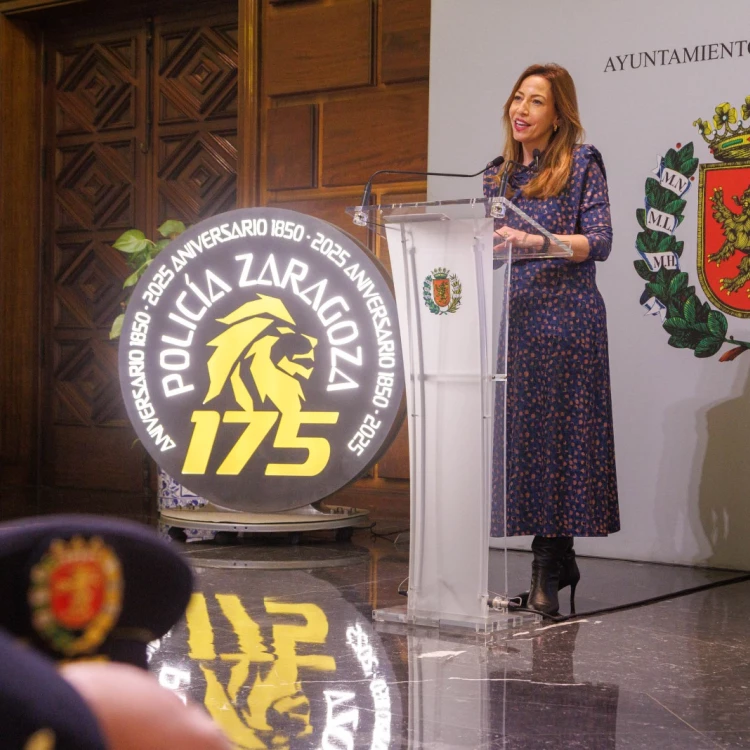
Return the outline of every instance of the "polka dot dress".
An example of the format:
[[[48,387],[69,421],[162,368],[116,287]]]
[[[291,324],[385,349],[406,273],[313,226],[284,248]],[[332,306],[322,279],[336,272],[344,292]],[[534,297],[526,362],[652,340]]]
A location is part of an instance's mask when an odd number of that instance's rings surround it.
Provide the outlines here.
[[[620,529],[616,478],[605,305],[595,282],[595,261],[605,261],[611,251],[612,233],[605,171],[600,153],[590,145],[576,146],[570,178],[562,194],[548,199],[525,198],[519,190],[536,174],[531,167],[517,169],[510,177],[511,201],[553,234],[585,234],[590,244],[590,258],[581,264],[559,259],[519,261],[512,266],[508,351],[507,452],[507,520],[504,516],[501,491],[494,492],[491,535],[604,536]],[[485,197],[497,195],[496,167],[485,172]],[[495,461],[494,483],[498,490],[502,464],[499,456]],[[512,217],[498,223],[513,226]]]

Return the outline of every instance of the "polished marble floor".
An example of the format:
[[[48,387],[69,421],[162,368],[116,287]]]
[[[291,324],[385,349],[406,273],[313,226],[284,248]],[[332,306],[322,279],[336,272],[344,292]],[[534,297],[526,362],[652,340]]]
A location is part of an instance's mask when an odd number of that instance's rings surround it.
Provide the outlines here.
[[[750,581],[737,582],[615,613],[588,616],[555,625],[536,624],[523,630],[490,637],[418,629],[407,633],[399,626],[372,622],[371,609],[404,603],[396,591],[408,573],[408,536],[377,538],[362,530],[348,543],[336,542],[324,533],[291,546],[283,539],[257,539],[234,545],[203,543],[178,544],[197,572],[197,592],[185,621],[153,648],[151,667],[164,685],[205,705],[239,748],[384,749],[389,748],[750,748]],[[581,561],[582,579],[578,594],[579,613],[632,602],[737,578],[729,572],[586,559]],[[523,586],[531,560],[527,553],[509,554],[510,585]],[[501,553],[492,553],[493,578],[503,578]]]

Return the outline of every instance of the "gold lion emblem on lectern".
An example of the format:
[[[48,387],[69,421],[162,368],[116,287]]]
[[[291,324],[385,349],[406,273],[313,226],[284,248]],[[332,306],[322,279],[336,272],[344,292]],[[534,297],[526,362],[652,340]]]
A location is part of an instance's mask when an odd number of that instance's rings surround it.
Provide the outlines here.
[[[220,475],[236,475],[240,473],[278,422],[273,448],[306,448],[309,457],[302,463],[267,463],[265,475],[288,476],[315,476],[325,468],[330,457],[330,443],[323,437],[299,437],[298,432],[301,424],[336,424],[340,412],[303,411],[305,397],[302,381],[309,380],[314,370],[316,338],[296,331],[297,325],[282,300],[258,293],[256,300],[245,303],[225,317],[216,320],[227,328],[206,344],[214,350],[207,362],[209,385],[203,404],[209,404],[230,389],[237,408],[224,411],[197,410],[191,415],[195,426],[183,469],[184,474],[207,474],[214,443],[221,424],[247,424],[246,428],[215,472]]]

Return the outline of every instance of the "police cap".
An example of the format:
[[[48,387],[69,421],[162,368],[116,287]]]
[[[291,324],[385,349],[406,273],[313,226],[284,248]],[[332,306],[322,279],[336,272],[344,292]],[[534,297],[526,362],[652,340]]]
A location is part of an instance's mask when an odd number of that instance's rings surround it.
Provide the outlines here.
[[[145,668],[147,644],[165,634],[184,613],[192,591],[192,573],[188,565],[168,542],[151,529],[138,523],[86,515],[55,515],[0,524],[0,627],[56,660],[100,658],[129,663]]]

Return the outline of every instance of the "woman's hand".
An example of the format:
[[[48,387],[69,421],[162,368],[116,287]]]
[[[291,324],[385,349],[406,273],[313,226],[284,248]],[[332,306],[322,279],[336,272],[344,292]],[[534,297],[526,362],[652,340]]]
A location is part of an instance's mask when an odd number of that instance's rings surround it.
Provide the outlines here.
[[[494,231],[493,249],[505,250],[510,245],[515,248],[524,249],[539,249],[543,246],[544,239],[541,235],[531,234],[508,226],[504,226]]]

